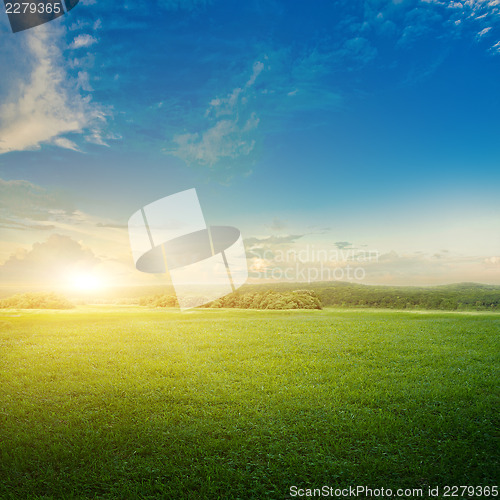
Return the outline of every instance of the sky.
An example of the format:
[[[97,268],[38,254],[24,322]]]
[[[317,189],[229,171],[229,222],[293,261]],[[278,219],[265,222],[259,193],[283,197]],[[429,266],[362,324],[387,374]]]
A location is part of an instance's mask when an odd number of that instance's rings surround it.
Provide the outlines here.
[[[86,276],[110,285],[164,283],[165,275],[149,276],[134,269],[126,224],[131,215],[145,205],[176,192],[196,188],[207,224],[237,226],[245,241],[251,281],[276,280],[308,281],[333,279],[367,284],[432,285],[468,281],[500,285],[500,0],[439,1],[435,0],[298,1],[142,0],[118,2],[83,0],[68,14],[36,28],[12,34],[5,11],[0,16],[0,283],[62,285]]]

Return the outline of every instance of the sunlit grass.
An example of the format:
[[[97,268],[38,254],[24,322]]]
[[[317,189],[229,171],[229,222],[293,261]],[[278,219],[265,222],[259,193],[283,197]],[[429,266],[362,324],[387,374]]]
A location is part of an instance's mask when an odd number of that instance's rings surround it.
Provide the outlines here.
[[[360,484],[389,487],[464,484],[494,484],[498,479],[498,443],[494,438],[497,421],[500,314],[404,313],[381,311],[255,311],[199,310],[187,312],[100,307],[57,312],[0,311],[0,498],[287,498],[290,485],[347,487]]]

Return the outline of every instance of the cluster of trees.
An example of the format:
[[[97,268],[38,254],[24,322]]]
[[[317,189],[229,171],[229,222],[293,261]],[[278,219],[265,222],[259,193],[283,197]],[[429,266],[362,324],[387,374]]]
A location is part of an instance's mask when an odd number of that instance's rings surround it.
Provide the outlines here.
[[[321,301],[316,293],[311,290],[280,291],[266,290],[266,291],[242,293],[237,291],[202,306],[205,308],[230,308],[253,309],[277,309],[281,310],[290,309],[322,309]],[[151,307],[177,307],[178,305],[175,295],[167,294],[158,294],[147,297],[142,297],[139,301],[139,305]]]
[[[211,308],[276,309],[320,309],[324,307],[361,307],[401,309],[448,310],[500,310],[500,286],[467,283],[430,287],[408,287],[364,285],[341,282],[310,283],[308,289],[294,290],[297,284],[289,283],[276,283],[272,285],[246,285],[237,291],[203,306]],[[177,301],[174,294],[158,294],[153,296],[140,298],[140,304],[152,307],[177,307]]]
[[[0,300],[0,308],[31,309],[71,309],[75,307],[73,303],[63,296],[52,292],[33,292],[29,293],[17,294],[7,298]]]
[[[273,309],[277,310],[296,309],[322,309],[322,305],[319,297],[314,291],[310,290],[278,291],[268,290],[267,291],[242,293],[240,292],[235,292],[224,297],[218,299],[204,306],[212,308],[231,308],[254,309]]]
[[[144,296],[139,299],[139,306],[158,307],[178,307],[178,304],[176,296],[171,294],[156,294],[152,296]]]

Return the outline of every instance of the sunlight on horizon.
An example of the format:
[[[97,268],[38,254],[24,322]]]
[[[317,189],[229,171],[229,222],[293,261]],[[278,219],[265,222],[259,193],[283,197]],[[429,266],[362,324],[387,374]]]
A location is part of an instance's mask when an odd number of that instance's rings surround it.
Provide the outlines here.
[[[88,273],[79,272],[81,273],[76,273],[71,276],[70,281],[72,288],[81,291],[94,291],[99,290],[106,287],[101,278],[92,273]]]

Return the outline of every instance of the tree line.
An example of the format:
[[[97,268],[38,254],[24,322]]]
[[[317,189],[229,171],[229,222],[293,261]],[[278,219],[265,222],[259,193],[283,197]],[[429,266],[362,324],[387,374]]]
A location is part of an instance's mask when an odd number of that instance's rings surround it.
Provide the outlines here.
[[[202,306],[206,308],[277,309],[320,309],[324,307],[347,308],[371,308],[445,310],[469,310],[500,311],[500,286],[464,283],[431,287],[407,287],[364,285],[341,282],[310,283],[297,290],[297,283],[275,283],[267,285],[245,285],[235,292]],[[69,309],[75,307],[74,303],[62,295],[51,292],[32,292],[18,294],[0,300],[0,308],[35,309]],[[160,290],[164,292],[145,295],[116,300],[108,299],[106,303],[123,303],[152,307],[162,307],[173,308],[178,307],[176,296],[171,289],[161,288],[141,290],[143,294]]]
[[[75,305],[65,297],[62,295],[51,292],[33,292],[27,293],[17,294],[7,298],[0,300],[0,309],[12,308],[13,309],[71,309],[75,307]]]
[[[361,307],[405,309],[444,310],[500,310],[500,286],[463,283],[459,284],[433,287],[407,287],[373,286],[350,284],[342,286],[324,286],[316,290],[324,307]]]
[[[229,308],[252,309],[272,309],[276,310],[295,309],[322,309],[321,301],[317,293],[311,290],[276,291],[270,290],[261,291],[242,293],[237,291],[202,306],[202,308]],[[144,297],[139,300],[139,305],[153,307],[177,307],[177,301],[175,295],[169,294],[158,294],[153,296]]]

